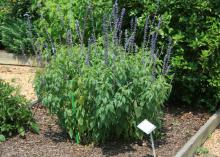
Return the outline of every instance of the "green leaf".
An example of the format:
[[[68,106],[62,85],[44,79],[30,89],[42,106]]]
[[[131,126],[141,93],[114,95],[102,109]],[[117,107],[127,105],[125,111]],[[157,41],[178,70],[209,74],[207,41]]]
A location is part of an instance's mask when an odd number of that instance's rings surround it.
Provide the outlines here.
[[[30,126],[34,133],[35,133],[39,134],[40,132],[40,131],[39,127],[37,123],[31,123],[31,126]]]
[[[19,127],[18,130],[19,135],[23,137],[25,136],[25,131],[24,127]]]
[[[71,127],[68,132],[69,135],[72,140],[73,138],[73,129]]]
[[[0,142],[2,142],[6,141],[6,139],[4,135],[0,134]]]
[[[140,118],[140,117],[142,113],[142,108],[140,107],[136,107],[135,109],[134,107],[136,117],[139,118]]]

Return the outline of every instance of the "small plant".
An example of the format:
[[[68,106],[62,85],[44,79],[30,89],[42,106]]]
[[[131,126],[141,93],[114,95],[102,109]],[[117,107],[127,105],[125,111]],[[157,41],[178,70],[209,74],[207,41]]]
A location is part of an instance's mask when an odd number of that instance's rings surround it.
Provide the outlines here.
[[[27,106],[27,102],[24,97],[20,96],[16,91],[16,89],[12,87],[7,83],[6,83],[2,80],[0,80],[0,131],[0,141],[5,141],[5,137],[11,136],[17,133],[19,133],[19,135],[23,137],[25,136],[25,131],[30,128],[33,132],[38,133],[39,131],[38,125],[35,121],[31,112],[28,108]]]
[[[205,155],[209,153],[208,149],[204,147],[198,147],[196,150],[196,154],[201,155]]]

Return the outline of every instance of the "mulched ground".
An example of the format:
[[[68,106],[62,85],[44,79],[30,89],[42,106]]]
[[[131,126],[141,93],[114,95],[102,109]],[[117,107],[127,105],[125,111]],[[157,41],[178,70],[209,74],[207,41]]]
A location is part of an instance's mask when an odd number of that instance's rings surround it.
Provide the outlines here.
[[[0,144],[0,157],[66,157],[106,157],[110,156],[119,157],[150,157],[152,156],[150,144],[149,142],[145,142],[123,143],[117,141],[113,142],[108,142],[107,144],[99,146],[86,145],[78,145],[74,143],[70,142],[66,135],[62,132],[57,124],[57,118],[49,115],[44,107],[38,105],[32,109],[36,119],[40,125],[41,130],[39,135],[28,132],[25,139],[23,139],[18,136],[13,137],[9,139],[5,142]],[[199,128],[206,122],[210,115],[206,113],[200,112],[190,112],[189,110],[185,110],[185,108],[172,108],[170,107],[165,109],[163,132],[163,139],[156,141],[156,152],[158,156],[163,157],[170,157],[175,155],[176,153]]]
[[[57,118],[49,115],[44,107],[38,105],[32,109],[33,112],[36,119],[40,125],[41,130],[39,135],[28,132],[25,139],[23,139],[18,136],[9,139],[5,142],[0,144],[0,157],[75,157],[102,157],[106,156],[123,157],[148,157],[152,156],[150,143],[147,141],[142,141],[131,143],[122,143],[118,141],[110,142],[102,146],[80,145],[70,142],[67,136],[62,131],[57,124]],[[210,115],[207,113],[193,109],[185,109],[189,107],[183,107],[179,108],[170,106],[165,108],[163,132],[163,139],[156,140],[156,152],[159,157],[170,157],[175,155],[176,153],[187,141],[208,119]],[[21,86],[21,92],[27,99],[31,100],[36,99],[32,84],[36,69],[29,67],[0,65],[0,78],[5,80],[15,86]]]

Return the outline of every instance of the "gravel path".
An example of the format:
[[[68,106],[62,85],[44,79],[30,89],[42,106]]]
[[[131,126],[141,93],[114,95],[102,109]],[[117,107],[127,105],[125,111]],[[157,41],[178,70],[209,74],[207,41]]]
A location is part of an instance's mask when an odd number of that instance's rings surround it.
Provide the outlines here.
[[[0,65],[0,79],[6,80],[5,81],[10,83],[11,85],[15,87],[19,87],[20,89],[21,95],[25,96],[28,100],[32,101],[37,99],[37,98],[34,91],[33,86],[33,80],[35,75],[36,69],[36,68],[24,66],[20,66],[4,65]]]
[[[203,149],[208,150],[207,154],[202,154],[197,157],[220,157],[220,125],[212,134],[203,145],[202,148],[205,148]]]

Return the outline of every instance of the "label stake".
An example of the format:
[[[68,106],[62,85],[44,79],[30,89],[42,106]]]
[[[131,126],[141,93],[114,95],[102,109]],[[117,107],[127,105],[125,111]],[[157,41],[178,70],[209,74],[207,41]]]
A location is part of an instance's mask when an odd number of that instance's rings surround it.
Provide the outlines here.
[[[141,130],[147,134],[150,134],[151,142],[151,144],[153,152],[153,156],[156,157],[156,151],[155,150],[153,137],[152,133],[155,128],[156,130],[156,126],[151,123],[145,119],[145,120],[140,123],[137,127]]]
[[[153,156],[156,157],[156,153],[155,150],[153,136],[151,132],[150,135],[151,141],[153,152]]]

